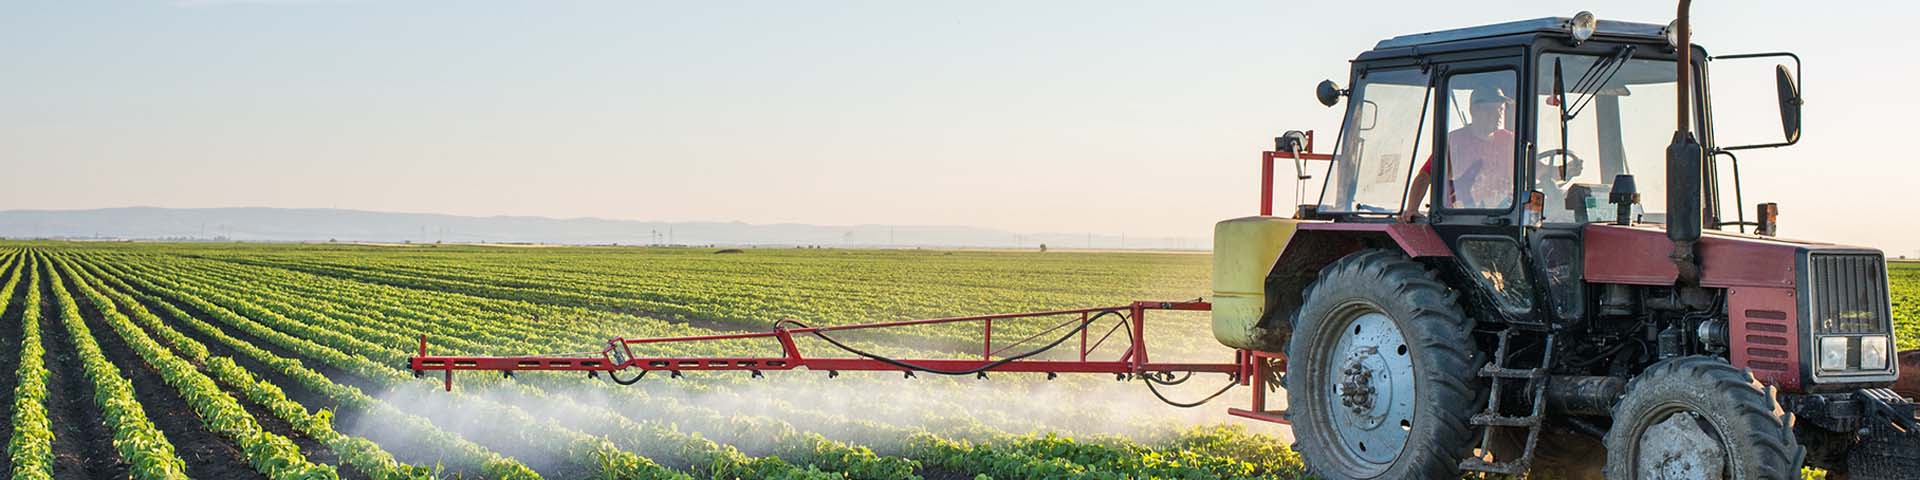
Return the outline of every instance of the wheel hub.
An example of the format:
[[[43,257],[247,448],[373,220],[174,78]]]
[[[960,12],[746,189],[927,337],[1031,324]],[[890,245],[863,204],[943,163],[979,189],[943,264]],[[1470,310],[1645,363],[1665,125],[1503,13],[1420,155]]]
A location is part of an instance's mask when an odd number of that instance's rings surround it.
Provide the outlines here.
[[[1330,355],[1328,378],[1334,387],[1327,399],[1328,411],[1342,447],[1352,458],[1373,464],[1391,464],[1404,448],[1412,426],[1415,394],[1412,361],[1403,335],[1395,322],[1385,314],[1375,311],[1355,315],[1345,325]]]
[[[1642,478],[1681,479],[1713,479],[1724,478],[1726,457],[1720,441],[1703,424],[1703,420],[1692,412],[1679,412],[1648,428],[1642,433],[1638,444],[1635,469]]]
[[[1391,395],[1392,391],[1382,392],[1373,385],[1376,372],[1383,377],[1383,383],[1391,383],[1390,372],[1380,368],[1384,362],[1377,358],[1378,349],[1372,345],[1356,350],[1346,361],[1342,373],[1344,377],[1341,387],[1341,404],[1357,417],[1367,419],[1377,426],[1380,415],[1376,411],[1376,400],[1381,395]]]

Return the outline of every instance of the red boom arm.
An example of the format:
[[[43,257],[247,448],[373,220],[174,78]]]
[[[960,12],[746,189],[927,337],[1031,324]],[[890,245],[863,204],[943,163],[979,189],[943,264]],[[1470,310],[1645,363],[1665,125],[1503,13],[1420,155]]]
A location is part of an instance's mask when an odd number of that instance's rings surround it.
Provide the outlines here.
[[[1237,384],[1255,387],[1253,410],[1231,409],[1233,415],[1285,423],[1276,413],[1264,409],[1265,384],[1270,373],[1284,370],[1284,355],[1237,349],[1232,363],[1156,363],[1149,360],[1144,319],[1149,310],[1209,311],[1212,304],[1198,300],[1181,302],[1138,301],[1122,306],[929,319],[819,327],[804,326],[792,321],[778,322],[771,332],[611,340],[596,356],[428,356],[426,336],[420,338],[419,354],[409,360],[409,367],[418,376],[430,371],[442,371],[446,389],[451,390],[453,372],[462,370],[499,371],[508,374],[518,371],[585,371],[593,374],[638,369],[640,376],[649,371],[712,371],[723,370],[760,372],[770,370],[884,371],[970,374],[991,372],[1062,373],[1100,373],[1122,375],[1163,375],[1175,373],[1209,372],[1230,374]],[[968,322],[981,323],[982,342],[979,357],[962,359],[891,359],[859,351],[827,337],[827,333]],[[776,356],[679,357],[634,355],[635,346],[773,338],[782,352]],[[995,349],[993,323],[1064,316],[1068,321]],[[795,340],[795,335],[814,335],[858,356],[812,357],[804,355]],[[1077,354],[1071,360],[1029,360],[1025,357],[1067,342],[1078,336]],[[1124,326],[1129,343],[1116,358],[1096,358],[1096,350]],[[1052,344],[1009,355],[1006,351],[1063,329],[1070,329]],[[1088,327],[1108,315],[1124,319],[1096,338]]]

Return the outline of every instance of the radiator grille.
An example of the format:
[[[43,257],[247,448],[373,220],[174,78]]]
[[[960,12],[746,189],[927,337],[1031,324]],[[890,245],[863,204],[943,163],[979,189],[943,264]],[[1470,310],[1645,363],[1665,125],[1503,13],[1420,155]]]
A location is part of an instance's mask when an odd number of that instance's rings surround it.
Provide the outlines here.
[[[1889,323],[1887,279],[1883,257],[1873,254],[1826,254],[1814,253],[1809,257],[1812,322],[1815,334],[1865,334],[1888,333]]]

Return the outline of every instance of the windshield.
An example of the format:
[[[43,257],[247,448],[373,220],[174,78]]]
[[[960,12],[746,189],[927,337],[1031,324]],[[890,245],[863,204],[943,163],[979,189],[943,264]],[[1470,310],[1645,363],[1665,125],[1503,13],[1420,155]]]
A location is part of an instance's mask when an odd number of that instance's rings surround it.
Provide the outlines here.
[[[1426,122],[1429,96],[1428,75],[1417,68],[1369,72],[1351,91],[1346,128],[1352,133],[1344,136],[1330,165],[1319,207],[1320,212],[1393,214],[1399,212],[1404,201],[1406,183],[1415,159],[1423,158],[1420,150],[1421,134]]]
[[[1616,210],[1607,200],[1616,174],[1632,174],[1642,201],[1632,212],[1642,222],[1664,223],[1665,151],[1672,138],[1675,97],[1675,70],[1671,61],[1636,59],[1615,60],[1607,56],[1548,53],[1541,55],[1536,93],[1537,127],[1536,188],[1546,194],[1546,222],[1566,223],[1613,222]],[[1569,117],[1562,126],[1562,111]],[[1555,93],[1565,89],[1565,99]]]

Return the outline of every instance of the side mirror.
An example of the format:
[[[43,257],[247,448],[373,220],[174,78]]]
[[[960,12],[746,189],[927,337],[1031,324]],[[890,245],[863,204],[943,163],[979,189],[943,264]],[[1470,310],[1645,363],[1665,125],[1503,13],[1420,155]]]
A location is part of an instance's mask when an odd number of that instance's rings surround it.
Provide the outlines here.
[[[1776,78],[1778,99],[1783,131],[1787,143],[1796,143],[1800,137],[1801,127],[1801,111],[1802,101],[1797,83],[1786,65],[1782,64],[1776,66]]]
[[[1777,58],[1790,60],[1792,65],[1776,64],[1774,69],[1778,107],[1784,139],[1780,141],[1717,147],[1717,151],[1730,151],[1791,146],[1799,141],[1802,131],[1802,108],[1801,85],[1795,80],[1802,73],[1800,60],[1796,54],[1788,52],[1761,53],[1712,56],[1713,62],[1744,59]],[[1750,67],[1734,67],[1745,73],[1737,76],[1759,75],[1764,63]],[[1739,97],[1744,97],[1744,92],[1751,91],[1757,94],[1762,90],[1728,91]],[[1719,105],[1728,105],[1727,97],[1716,96]],[[1765,101],[1760,98],[1744,98],[1744,102]],[[1716,139],[1725,140],[1734,135],[1716,135]],[[1729,65],[1751,65],[1743,62],[1737,62]]]
[[[1316,91],[1317,100],[1325,106],[1330,107],[1335,106],[1339,101],[1339,97],[1346,95],[1348,92],[1339,88],[1337,84],[1331,80],[1324,80],[1318,84]]]

